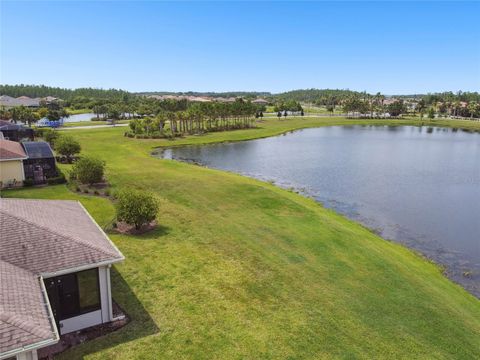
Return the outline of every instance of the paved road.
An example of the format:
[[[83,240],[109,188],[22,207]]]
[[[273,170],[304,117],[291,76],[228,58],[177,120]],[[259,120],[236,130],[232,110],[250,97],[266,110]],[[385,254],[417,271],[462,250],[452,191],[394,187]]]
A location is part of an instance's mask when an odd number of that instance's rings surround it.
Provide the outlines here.
[[[128,123],[121,123],[123,124],[109,125],[96,125],[76,126],[59,128],[58,130],[68,130],[87,129],[107,128],[114,127],[125,127],[129,125]]]

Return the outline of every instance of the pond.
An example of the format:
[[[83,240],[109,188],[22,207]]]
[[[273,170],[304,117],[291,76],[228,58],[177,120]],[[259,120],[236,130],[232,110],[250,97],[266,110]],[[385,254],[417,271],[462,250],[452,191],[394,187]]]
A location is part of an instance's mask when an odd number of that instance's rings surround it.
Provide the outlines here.
[[[448,276],[462,285],[476,296],[480,298],[480,134],[445,128],[368,126],[337,126],[302,130],[275,137],[243,142],[181,147],[164,150],[159,156],[164,158],[196,162],[206,166],[235,172],[263,180],[272,181],[281,187],[294,188],[313,197],[325,206],[333,209],[365,225],[378,233],[384,238],[394,240],[417,250],[438,263],[446,265]]]
[[[64,122],[76,122],[91,121],[92,117],[93,118],[97,116],[93,113],[84,113],[80,114],[75,114],[71,115],[67,118],[64,119]]]
[[[89,121],[96,116],[94,113],[81,113],[83,114],[78,114],[70,115],[70,116],[66,118],[62,118],[62,119],[64,123],[75,122],[84,122]],[[37,123],[37,125],[42,126],[46,126],[44,125],[50,121],[46,118],[41,118]]]

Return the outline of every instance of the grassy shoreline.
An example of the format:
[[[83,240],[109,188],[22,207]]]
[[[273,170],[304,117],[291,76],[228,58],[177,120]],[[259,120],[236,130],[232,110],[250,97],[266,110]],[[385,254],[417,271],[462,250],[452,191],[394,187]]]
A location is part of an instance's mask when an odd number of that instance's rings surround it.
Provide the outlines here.
[[[284,120],[266,120],[256,129],[191,136],[173,141],[124,138],[122,128],[78,130],[69,133],[80,141],[85,152],[107,160],[107,176],[113,188],[132,187],[148,189],[158,196],[161,206],[158,230],[142,236],[110,235],[126,257],[126,262],[117,266],[112,278],[114,297],[132,318],[132,322],[120,331],[70,349],[61,358],[115,359],[146,358],[249,358],[254,359],[301,358],[475,358],[480,356],[480,301],[444,277],[438,267],[402,246],[382,239],[358,224],[321,206],[317,202],[267,183],[234,174],[173,161],[156,159],[149,155],[155,148],[226,141],[239,141],[277,135],[298,129],[319,126],[358,124],[421,125],[421,120],[351,120],[320,118],[296,118]],[[80,200],[103,227],[114,217],[113,205],[106,199],[76,194],[61,185],[35,189],[24,189],[5,192],[7,196]],[[469,130],[480,130],[480,123],[461,124],[457,121],[424,121],[425,126],[468,127]]]

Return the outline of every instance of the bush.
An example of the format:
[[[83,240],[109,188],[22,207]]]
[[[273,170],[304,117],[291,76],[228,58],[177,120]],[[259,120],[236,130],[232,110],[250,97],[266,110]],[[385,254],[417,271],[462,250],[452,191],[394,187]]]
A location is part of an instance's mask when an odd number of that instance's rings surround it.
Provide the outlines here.
[[[150,193],[137,190],[122,190],[117,195],[116,211],[117,219],[135,227],[136,230],[140,229],[142,225],[147,224],[156,218],[158,210],[158,203],[154,196]]]
[[[51,129],[39,128],[34,128],[34,136],[37,137],[41,137],[43,138],[46,131],[46,130],[50,130]]]
[[[104,192],[104,196],[108,196],[106,197],[110,196],[110,192],[107,188]]]
[[[56,131],[52,129],[42,129],[42,136],[46,142],[48,142],[52,148],[55,148],[55,143],[60,136],[60,134]]]
[[[57,167],[57,169],[56,167],[57,175],[56,177],[52,177],[47,179],[47,184],[52,185],[61,184],[66,183],[66,178],[62,171]]]
[[[81,188],[78,186],[77,185],[75,189],[76,191],[77,192],[81,192]]]
[[[30,179],[26,179],[23,181],[23,185],[26,187],[30,187],[34,185],[34,180]]]
[[[99,195],[99,192],[96,190],[94,190],[93,194],[94,192],[94,195]]]
[[[86,188],[82,191],[87,194],[89,193],[89,190]]]
[[[56,140],[55,141],[55,150],[60,154],[67,157],[67,159],[71,159],[72,156],[79,153],[81,151],[81,147],[79,143],[73,137],[66,135],[62,135]]]
[[[92,184],[100,182],[103,180],[105,162],[101,160],[94,157],[89,156],[85,156],[76,161],[70,174],[71,179],[75,179],[79,181],[83,184]]]
[[[62,184],[66,182],[65,175],[64,177],[62,173],[62,176],[60,176],[49,178],[47,180],[47,184],[50,185]]]

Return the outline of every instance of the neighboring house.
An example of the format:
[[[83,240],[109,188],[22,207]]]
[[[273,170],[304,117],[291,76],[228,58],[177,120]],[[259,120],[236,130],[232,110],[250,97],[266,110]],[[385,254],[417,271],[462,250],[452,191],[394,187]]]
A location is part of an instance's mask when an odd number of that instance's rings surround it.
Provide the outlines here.
[[[29,97],[25,96],[23,96],[16,98],[11,97],[6,95],[2,95],[1,97],[0,95],[0,106],[5,106],[3,107],[9,108],[19,106],[23,106],[33,108],[38,108],[40,105],[40,99],[38,98],[33,99]]]
[[[4,139],[14,141],[29,140],[34,141],[34,130],[23,125],[13,123],[9,121],[4,120],[0,120],[0,131],[3,135]]]
[[[7,187],[22,186],[25,179],[23,161],[27,159],[27,156],[21,144],[17,142],[1,139],[0,140],[0,188]]]
[[[115,320],[113,316],[110,274],[111,265],[125,258],[79,202],[55,200],[0,199],[0,359],[37,360],[37,350],[56,343],[61,335]]]
[[[264,106],[268,105],[268,101],[264,99],[258,98],[260,99],[253,100],[252,103],[257,105]]]
[[[59,174],[57,174],[55,158],[49,143],[42,141],[33,142],[31,141],[21,143],[28,158],[23,161],[24,173],[26,179],[32,180],[36,183],[43,183],[49,178],[55,177]]]

